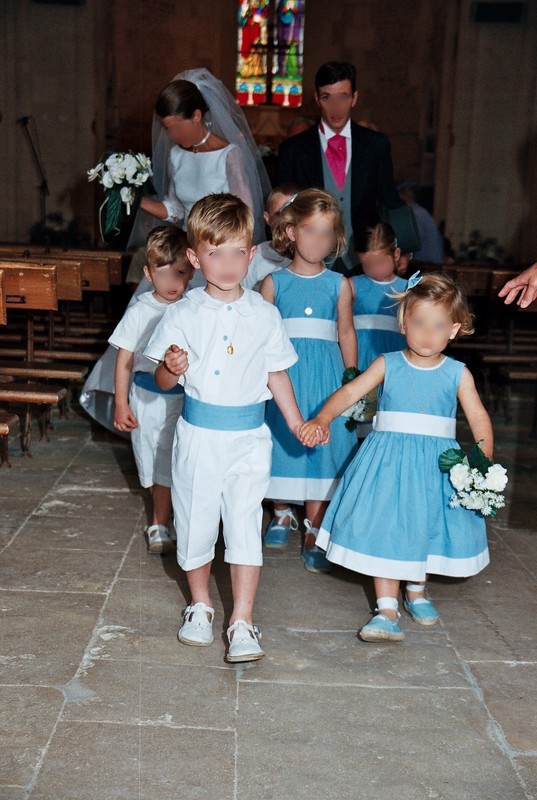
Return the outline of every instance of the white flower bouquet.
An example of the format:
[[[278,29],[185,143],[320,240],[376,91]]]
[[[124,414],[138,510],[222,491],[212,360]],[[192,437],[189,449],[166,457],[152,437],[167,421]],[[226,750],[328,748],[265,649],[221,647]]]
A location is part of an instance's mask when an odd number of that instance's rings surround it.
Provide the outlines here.
[[[378,392],[376,388],[361,398],[349,408],[342,413],[343,416],[348,418],[345,423],[345,427],[351,432],[357,429],[359,423],[370,422],[373,418],[376,412]],[[347,367],[343,373],[342,386],[359,376],[360,372],[356,367]]]
[[[131,151],[110,154],[107,158],[88,171],[88,181],[98,180],[105,188],[105,199],[99,210],[99,221],[104,208],[106,208],[105,222],[103,239],[107,235],[114,231],[119,232],[119,226],[124,218],[124,212],[130,216],[132,206],[139,201],[141,197],[153,190],[150,179],[153,173],[150,159],[142,153],[135,154]]]
[[[486,517],[494,517],[498,509],[505,507],[505,499],[502,493],[508,481],[506,470],[502,465],[494,463],[483,453],[480,440],[467,455],[463,450],[453,448],[445,451],[439,456],[439,465],[442,472],[449,472],[449,479],[456,492],[451,496],[449,505],[453,508],[460,507],[476,511]]]

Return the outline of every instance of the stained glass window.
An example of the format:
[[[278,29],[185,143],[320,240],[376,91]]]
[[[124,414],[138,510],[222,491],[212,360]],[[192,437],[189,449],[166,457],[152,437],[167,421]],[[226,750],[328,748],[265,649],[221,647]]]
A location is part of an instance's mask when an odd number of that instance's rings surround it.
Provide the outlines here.
[[[305,10],[305,0],[238,0],[238,43],[236,96],[239,103],[245,105],[275,104],[296,107],[302,105],[303,38]]]

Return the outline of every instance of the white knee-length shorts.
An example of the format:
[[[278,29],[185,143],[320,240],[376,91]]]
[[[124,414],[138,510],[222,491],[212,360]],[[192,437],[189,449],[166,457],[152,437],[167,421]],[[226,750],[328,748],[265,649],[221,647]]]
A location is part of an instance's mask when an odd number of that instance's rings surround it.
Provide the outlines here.
[[[270,478],[272,443],[270,432],[265,424],[255,430],[241,431],[220,431],[193,426],[180,417],[177,424],[175,444],[172,460],[172,499],[177,540],[177,559],[180,566],[187,571],[200,567],[213,560],[220,522],[222,517],[225,546],[225,561],[233,564],[262,566],[262,549],[261,532],[262,510],[261,503],[266,493]]]
[[[171,469],[173,442],[177,421],[183,406],[183,394],[166,395],[150,391],[133,384],[129,396],[129,404],[138,422],[138,427],[131,432],[132,445],[140,482],[144,489],[156,484],[170,487],[171,483]]]

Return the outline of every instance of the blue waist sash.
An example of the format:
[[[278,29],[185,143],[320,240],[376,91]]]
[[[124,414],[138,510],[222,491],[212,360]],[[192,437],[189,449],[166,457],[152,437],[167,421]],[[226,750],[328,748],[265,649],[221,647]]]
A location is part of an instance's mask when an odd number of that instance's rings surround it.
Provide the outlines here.
[[[184,394],[184,388],[178,384],[170,389],[168,390],[163,390],[156,384],[153,373],[141,371],[136,371],[134,374],[134,383],[138,386],[148,391],[160,394],[169,395]]]
[[[264,423],[265,413],[265,402],[243,406],[224,406],[211,404],[199,401],[186,393],[182,413],[183,420],[195,426],[214,430],[233,431],[243,431],[257,429]]]

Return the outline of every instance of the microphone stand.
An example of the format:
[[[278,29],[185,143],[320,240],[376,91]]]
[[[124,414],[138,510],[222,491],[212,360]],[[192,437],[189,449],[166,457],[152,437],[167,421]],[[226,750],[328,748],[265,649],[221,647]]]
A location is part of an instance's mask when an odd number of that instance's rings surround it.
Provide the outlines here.
[[[30,147],[33,157],[41,182],[39,186],[40,202],[40,206],[41,238],[42,244],[48,247],[50,243],[46,234],[46,197],[50,194],[45,169],[37,146],[33,139],[29,129],[29,121],[31,117],[21,117],[17,122],[23,129],[26,138]]]

